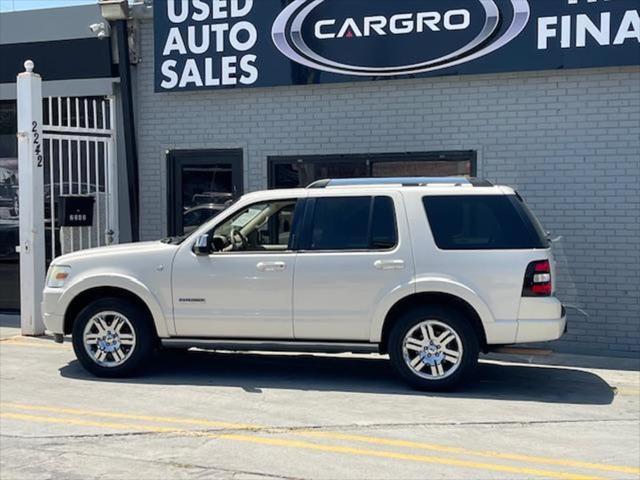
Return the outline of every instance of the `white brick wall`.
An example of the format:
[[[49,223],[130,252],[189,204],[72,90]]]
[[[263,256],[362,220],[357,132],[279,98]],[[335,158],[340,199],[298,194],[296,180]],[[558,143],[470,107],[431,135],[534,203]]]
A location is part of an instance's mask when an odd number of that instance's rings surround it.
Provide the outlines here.
[[[556,250],[561,273],[559,295],[565,302],[583,309],[589,316],[570,310],[570,331],[554,348],[582,353],[636,356],[640,353],[640,67],[473,76],[312,86],[171,93],[153,93],[153,51],[152,24],[142,24],[142,61],[138,68],[138,120],[141,184],[142,237],[150,240],[166,232],[166,149],[243,148],[246,191],[267,188],[267,156],[278,155],[458,150],[477,150],[480,176],[517,187],[540,218],[546,228],[563,237]]]

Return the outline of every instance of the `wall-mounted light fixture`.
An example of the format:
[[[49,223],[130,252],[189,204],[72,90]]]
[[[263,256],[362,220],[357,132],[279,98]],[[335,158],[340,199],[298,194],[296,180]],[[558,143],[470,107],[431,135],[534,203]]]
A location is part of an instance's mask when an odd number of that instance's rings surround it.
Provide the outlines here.
[[[129,18],[129,5],[128,0],[98,0],[98,5],[100,6],[102,17],[109,21],[126,20]]]

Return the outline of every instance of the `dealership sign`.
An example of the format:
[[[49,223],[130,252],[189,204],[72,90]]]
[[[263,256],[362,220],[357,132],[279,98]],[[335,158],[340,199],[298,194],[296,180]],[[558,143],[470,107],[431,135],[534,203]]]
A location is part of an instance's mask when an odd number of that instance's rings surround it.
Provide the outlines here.
[[[640,65],[640,6],[638,0],[154,0],[155,88],[159,91],[308,84],[432,76],[615,66]]]

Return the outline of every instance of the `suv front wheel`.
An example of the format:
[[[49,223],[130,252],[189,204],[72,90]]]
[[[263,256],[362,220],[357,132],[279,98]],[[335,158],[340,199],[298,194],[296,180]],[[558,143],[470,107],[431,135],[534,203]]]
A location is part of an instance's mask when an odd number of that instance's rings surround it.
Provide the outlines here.
[[[437,391],[448,390],[460,385],[471,376],[477,364],[479,352],[479,342],[471,323],[455,310],[437,306],[426,306],[410,310],[402,315],[392,328],[389,337],[388,351],[393,365],[403,379],[415,389]]]
[[[72,340],[74,351],[81,365],[89,372],[100,377],[125,377],[136,373],[150,357],[154,350],[156,336],[147,312],[134,303],[118,298],[104,298],[91,303],[79,313],[73,325]]]

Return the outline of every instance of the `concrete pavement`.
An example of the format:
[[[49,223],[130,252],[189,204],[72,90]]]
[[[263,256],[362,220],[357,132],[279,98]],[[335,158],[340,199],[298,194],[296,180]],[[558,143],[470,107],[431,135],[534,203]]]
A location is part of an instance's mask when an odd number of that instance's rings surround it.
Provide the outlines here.
[[[556,355],[531,365],[532,358],[516,358],[517,364],[496,356],[482,362],[475,382],[463,391],[445,394],[424,394],[409,390],[395,377],[385,358],[375,356],[188,352],[162,354],[144,377],[124,380],[102,380],[89,376],[76,364],[70,344],[58,345],[46,339],[18,337],[15,328],[4,326],[0,343],[0,479],[43,478],[85,479],[226,478],[392,479],[405,478],[640,478],[640,374],[633,360],[618,361]],[[565,363],[593,365],[572,368]]]

